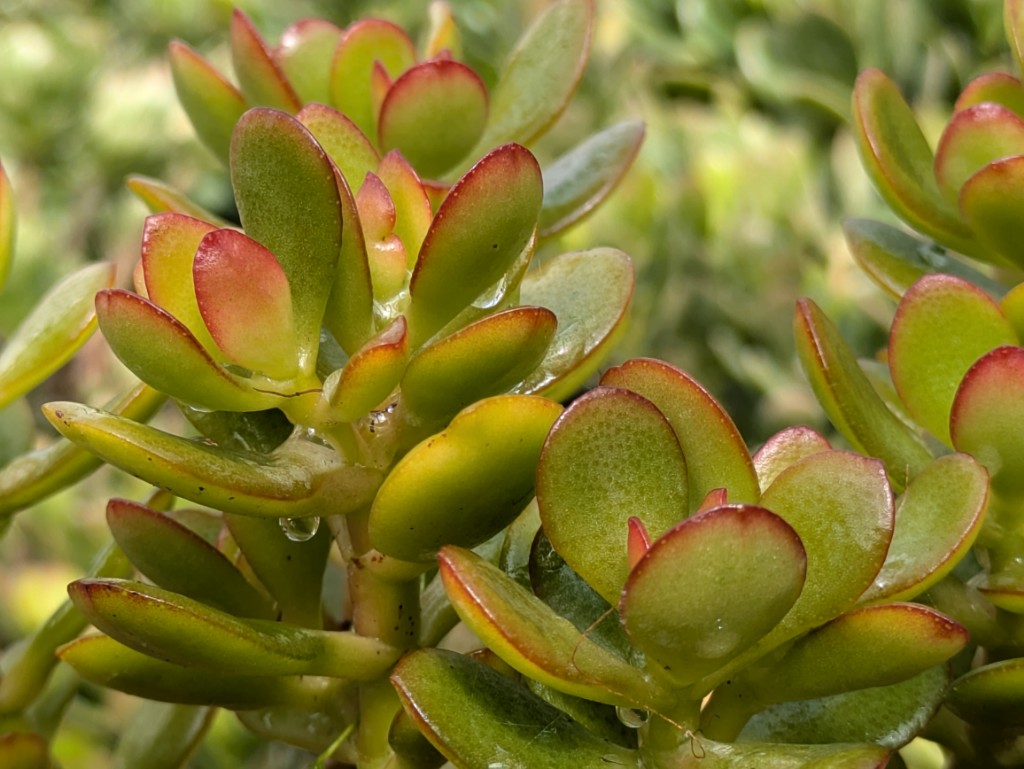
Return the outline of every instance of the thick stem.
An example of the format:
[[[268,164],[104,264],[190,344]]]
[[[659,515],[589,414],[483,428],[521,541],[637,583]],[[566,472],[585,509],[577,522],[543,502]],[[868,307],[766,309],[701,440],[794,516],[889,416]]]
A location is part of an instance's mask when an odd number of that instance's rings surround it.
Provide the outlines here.
[[[744,687],[727,682],[716,689],[702,711],[700,724],[702,733],[712,740],[723,742],[733,742],[751,717],[764,706]]]
[[[676,707],[673,711],[662,716],[652,714],[649,720],[641,727],[639,735],[640,749],[644,766],[650,769],[678,769],[680,756],[692,750],[693,736],[697,729],[700,713],[700,701],[687,701]]]

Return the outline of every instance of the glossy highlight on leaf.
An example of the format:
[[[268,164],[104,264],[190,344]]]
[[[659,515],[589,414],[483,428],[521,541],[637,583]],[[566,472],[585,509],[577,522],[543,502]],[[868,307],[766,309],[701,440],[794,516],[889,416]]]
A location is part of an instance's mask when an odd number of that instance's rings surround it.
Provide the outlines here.
[[[781,472],[808,456],[832,449],[827,439],[809,427],[789,427],[770,437],[755,454],[752,459],[762,492],[770,486]]]
[[[343,31],[330,22],[320,19],[303,19],[291,25],[282,33],[279,46],[272,52],[274,60],[302,103],[328,103],[330,96],[330,70],[334,55]]]
[[[325,392],[331,407],[332,414],[341,421],[354,421],[382,403],[392,392],[398,384],[406,367],[409,355],[409,341],[404,317],[400,316],[356,352],[339,372],[336,380],[331,376],[325,383]]]
[[[990,163],[1004,158],[1024,154],[1024,120],[1007,108],[992,102],[985,102],[957,112],[948,123],[937,147],[935,161],[935,175],[941,190],[951,202],[955,203],[965,182],[977,172]]]
[[[357,192],[362,184],[366,174],[376,169],[380,160],[379,154],[371,142],[351,120],[340,112],[323,104],[313,103],[307,105],[296,115],[296,119],[306,127],[334,162],[353,192]]]

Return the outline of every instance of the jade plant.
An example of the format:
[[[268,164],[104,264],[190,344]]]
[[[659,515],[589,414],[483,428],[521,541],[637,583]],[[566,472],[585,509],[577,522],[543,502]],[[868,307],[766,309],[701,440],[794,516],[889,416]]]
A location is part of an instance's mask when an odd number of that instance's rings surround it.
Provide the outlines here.
[[[883,461],[892,483],[914,485],[933,463],[951,457],[972,456],[991,476],[990,504],[974,545],[955,570],[931,587],[922,600],[948,613],[971,631],[970,645],[954,666],[956,676],[942,710],[926,734],[952,752],[956,766],[1019,765],[1023,759],[1019,746],[1024,727],[1024,664],[1021,629],[1024,582],[1020,564],[1024,549],[1020,531],[1024,446],[1021,442],[1024,395],[1024,326],[1021,306],[1024,257],[1017,232],[1024,207],[1024,88],[1017,74],[989,72],[966,84],[934,147],[894,83],[880,70],[862,72],[853,93],[854,128],[865,167],[883,198],[914,233],[874,221],[852,220],[846,224],[847,241],[855,258],[884,291],[898,301],[882,360],[859,362],[827,317],[809,300],[800,301],[796,317],[798,351],[816,392],[836,428],[858,451]],[[1024,70],[1024,2],[1007,0],[1004,5],[1005,28],[1019,73]]]

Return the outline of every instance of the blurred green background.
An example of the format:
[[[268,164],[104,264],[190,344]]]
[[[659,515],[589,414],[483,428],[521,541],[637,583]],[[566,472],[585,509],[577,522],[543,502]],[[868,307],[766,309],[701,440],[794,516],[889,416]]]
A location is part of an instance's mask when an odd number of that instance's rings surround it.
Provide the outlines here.
[[[808,294],[825,308],[860,354],[871,356],[882,347],[892,305],[859,274],[844,246],[839,225],[845,215],[892,219],[868,185],[846,126],[853,79],[865,67],[881,67],[895,79],[928,127],[940,126],[961,86],[981,70],[1010,68],[998,0],[598,0],[598,25],[590,64],[574,102],[536,151],[544,162],[616,120],[639,117],[647,123],[647,138],[634,168],[610,202],[545,250],[614,245],[635,258],[639,279],[631,326],[615,360],[649,354],[688,370],[725,404],[753,448],[778,429],[798,423],[828,429],[794,360],[791,325],[794,300]],[[160,177],[214,210],[230,206],[224,171],[196,139],[174,95],[164,50],[169,39],[181,38],[217,62],[227,65],[226,35],[232,4],[218,0],[0,0],[0,156],[17,194],[20,230],[11,279],[0,299],[0,339],[8,334],[49,286],[83,261],[114,260],[126,284],[138,252],[144,209],[123,187],[126,174]],[[0,650],[45,619],[106,538],[103,509],[107,497],[140,495],[138,482],[104,470],[85,483],[18,516],[0,546]],[[85,687],[55,744],[56,757],[67,769],[111,766],[113,749],[137,701]],[[451,0],[468,62],[490,83],[505,54],[545,1]],[[237,3],[271,41],[294,20],[315,15],[342,25],[369,14],[396,21],[415,34],[425,26],[426,4],[417,0],[251,0]],[[220,716],[191,767],[305,767],[310,756],[281,746],[263,746],[229,716]],[[97,405],[117,390],[124,374],[97,338],[32,400],[74,399]],[[48,440],[38,419],[39,442]]]

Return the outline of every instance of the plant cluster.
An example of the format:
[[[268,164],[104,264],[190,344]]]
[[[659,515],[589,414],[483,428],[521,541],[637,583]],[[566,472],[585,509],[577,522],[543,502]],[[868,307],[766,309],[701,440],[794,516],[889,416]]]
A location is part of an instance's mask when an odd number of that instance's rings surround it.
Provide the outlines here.
[[[395,24],[370,18],[343,29],[319,20],[298,22],[272,47],[241,12],[234,13],[229,37],[237,86],[184,43],[170,45],[175,88],[199,136],[226,164],[240,221],[223,221],[166,184],[138,176],[129,185],[150,207],[131,290],[119,287],[111,265],[89,265],[52,289],[0,353],[0,406],[14,404],[69,359],[95,327],[140,383],[103,408],[58,401],[43,408],[62,438],[43,450],[15,450],[0,470],[0,523],[108,462],[154,487],[144,500],[111,499],[106,510],[113,541],[47,624],[4,655],[0,685],[0,756],[11,766],[51,766],[47,742],[81,679],[144,698],[139,729],[121,742],[122,766],[179,766],[196,747],[217,708],[231,709],[252,732],[320,754],[320,764],[397,769],[454,765],[479,769],[566,767],[883,767],[922,732],[951,751],[963,765],[1014,764],[1023,709],[1018,615],[1024,611],[1019,523],[1024,311],[1014,279],[1022,262],[1014,235],[1024,146],[1024,85],[1008,75],[987,75],[968,86],[934,154],[894,85],[876,69],[860,75],[854,97],[854,121],[867,167],[893,209],[942,247],[874,222],[849,222],[849,245],[874,278],[900,300],[885,364],[861,364],[823,312],[807,299],[797,304],[797,348],[816,394],[851,451],[802,426],[781,430],[752,455],[728,413],[690,376],[665,362],[639,357],[602,372],[597,386],[577,398],[621,333],[635,282],[630,258],[608,247],[535,259],[538,243],[575,223],[602,202],[632,163],[644,131],[635,121],[602,130],[543,169],[528,148],[559,116],[580,80],[595,25],[591,0],[556,0],[520,39],[491,91],[459,57],[459,35],[448,7],[436,4],[420,48]],[[14,210],[7,177],[0,177],[0,265],[12,252]],[[146,424],[168,398],[192,427],[185,436]],[[1024,46],[1024,1],[1006,1],[1007,28],[1019,60]],[[446,640],[461,621],[484,646],[463,655]],[[944,248],[994,264],[991,275],[960,264]]]

